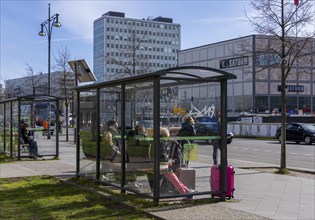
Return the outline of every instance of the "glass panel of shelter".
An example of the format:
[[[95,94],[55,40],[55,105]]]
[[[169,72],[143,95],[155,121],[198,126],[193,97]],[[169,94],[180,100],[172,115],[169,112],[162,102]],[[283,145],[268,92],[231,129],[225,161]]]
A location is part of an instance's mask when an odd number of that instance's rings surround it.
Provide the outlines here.
[[[20,138],[20,157],[27,157],[39,155],[48,156],[55,156],[57,152],[56,146],[57,122],[57,113],[58,109],[55,101],[36,102],[32,101],[20,101],[20,122],[16,121],[13,125],[17,124],[18,128],[20,128],[27,125],[27,134],[30,140],[35,141],[37,147],[33,146],[31,152],[30,149],[31,149],[29,145],[25,145],[24,141],[21,136],[15,138]],[[50,120],[50,127],[48,125]],[[48,134],[48,130],[51,132]],[[15,118],[18,120],[18,117]]]
[[[218,123],[220,108],[220,84],[216,82],[215,90],[208,91],[206,83],[202,84],[198,84],[198,88],[202,88],[199,92],[185,86],[169,87],[165,87],[161,88],[160,105],[160,112],[162,128],[161,129],[161,136],[163,128],[169,133],[169,138],[162,137],[160,142],[166,141],[169,148],[168,152],[168,165],[172,164],[164,175],[164,178],[160,189],[161,197],[165,197],[188,193],[197,191],[200,192],[219,191],[219,188],[211,189],[209,180],[210,178],[210,170],[214,162],[213,156],[216,156],[216,163],[220,164],[220,152],[217,147],[221,138]],[[195,129],[195,134],[186,126],[191,123]],[[160,155],[160,159],[163,160],[163,156]],[[212,148],[215,144],[215,149]]]
[[[121,88],[119,85],[118,87],[102,88],[99,90],[100,98],[99,104],[100,126],[100,181],[105,181],[112,184],[119,186],[121,185],[121,159],[122,149],[121,128],[122,124],[121,119],[121,104],[122,106],[121,97]]]
[[[11,104],[10,102],[5,104],[5,140],[6,138],[5,146],[5,153],[10,154],[11,152],[11,137],[10,139],[11,131]]]
[[[79,111],[80,115],[79,114],[78,134],[80,138],[79,140],[80,152],[80,161],[79,174],[84,176],[88,178],[96,178],[96,169],[97,147],[97,135],[96,130],[97,122],[96,117],[97,111],[96,104],[98,103],[97,94],[96,90],[91,90],[80,93]]]
[[[148,85],[154,83],[150,80],[143,84],[141,83],[127,84],[125,93],[126,103],[125,111],[126,127],[126,137],[125,141],[126,151],[126,188],[129,190],[138,192],[145,194],[152,195],[154,188],[153,180],[154,168],[154,142],[153,136],[154,132],[153,125],[153,120],[154,116],[153,109],[154,109],[153,102],[153,87]]]
[[[13,156],[17,156],[18,152],[18,131],[19,127],[18,118],[18,102],[16,101],[17,102],[12,102],[12,146],[12,152]]]
[[[4,120],[4,103],[2,104],[0,104],[0,153],[4,153],[4,137],[5,139],[4,132],[4,125],[5,127]]]
[[[153,136],[154,132],[153,127],[154,110],[153,101],[153,87],[142,86],[138,83],[125,85],[126,90],[123,98],[121,92],[121,86],[99,89],[99,102],[96,88],[85,92],[80,92],[79,139],[80,151],[84,153],[80,157],[80,168],[79,174],[87,177],[96,178],[97,167],[97,140],[99,140],[100,152],[100,181],[116,185],[122,187],[121,158],[125,159],[126,165],[125,186],[128,190],[151,195],[154,191],[153,187],[154,163],[154,155],[155,149]],[[166,151],[160,150],[159,160],[160,166],[160,177],[159,182],[161,198],[165,197],[180,196],[197,190],[204,193],[212,191],[216,191],[220,189],[211,189],[209,181],[210,177],[210,170],[214,162],[213,157],[213,144],[215,140],[219,141],[221,137],[218,122],[220,107],[219,82],[213,92],[201,90],[199,92],[183,91],[188,89],[181,86],[173,87],[162,87],[160,91],[160,123],[161,142],[159,148],[162,149],[162,142],[166,142]],[[183,123],[182,118],[185,118],[190,115],[195,121],[194,127],[199,129],[196,135],[178,135]],[[125,129],[124,146],[121,133],[122,117],[124,113]],[[175,147],[179,147],[178,156],[173,156],[175,151],[171,152]],[[220,164],[220,151],[218,151],[217,163]],[[100,132],[99,139],[96,138],[98,125]],[[177,177],[179,185],[173,183]],[[206,88],[206,84],[200,84],[202,88]],[[97,119],[97,108],[99,112],[99,119]],[[108,136],[111,136],[112,147]],[[186,94],[194,94],[193,98]],[[121,103],[124,96],[125,103]],[[121,109],[124,104],[125,108]],[[125,155],[121,156],[124,151]]]

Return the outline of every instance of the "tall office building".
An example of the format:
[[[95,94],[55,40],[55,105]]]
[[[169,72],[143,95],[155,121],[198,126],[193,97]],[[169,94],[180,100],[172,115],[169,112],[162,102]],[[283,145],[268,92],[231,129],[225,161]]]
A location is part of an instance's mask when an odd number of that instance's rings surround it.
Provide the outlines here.
[[[177,65],[177,51],[180,50],[181,34],[181,28],[179,24],[174,24],[172,18],[161,17],[142,19],[126,18],[124,13],[109,11],[94,21],[94,38],[93,61],[93,70],[98,82],[105,81],[124,77],[134,75],[151,72],[161,69],[173,67]]]

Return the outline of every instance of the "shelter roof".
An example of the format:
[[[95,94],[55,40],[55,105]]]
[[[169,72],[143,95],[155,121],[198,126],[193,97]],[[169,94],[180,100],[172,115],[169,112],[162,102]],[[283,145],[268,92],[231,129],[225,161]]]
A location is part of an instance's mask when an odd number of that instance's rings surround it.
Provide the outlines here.
[[[180,67],[176,67],[172,68],[164,69],[150,73],[149,73],[117,79],[109,81],[96,83],[88,85],[82,86],[77,87],[77,90],[83,90],[96,88],[103,87],[118,85],[129,83],[133,83],[141,81],[146,81],[151,78],[160,77],[161,86],[165,85],[188,84],[200,83],[211,82],[219,82],[222,80],[236,79],[236,75],[221,70],[209,67],[193,66],[182,66]]]
[[[32,95],[20,96],[4,100],[0,101],[0,103],[3,102],[22,101],[28,101],[37,102],[54,101],[59,100],[59,98],[54,96],[44,95],[38,94],[36,95]]]

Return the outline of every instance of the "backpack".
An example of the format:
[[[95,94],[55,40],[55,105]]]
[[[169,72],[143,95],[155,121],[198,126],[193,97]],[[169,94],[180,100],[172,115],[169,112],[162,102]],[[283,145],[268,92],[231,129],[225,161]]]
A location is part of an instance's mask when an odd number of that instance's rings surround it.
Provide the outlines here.
[[[168,142],[166,141],[160,141],[160,162],[167,162],[169,158],[168,152],[170,147]]]
[[[182,156],[182,147],[180,143],[176,141],[171,141],[170,145],[169,154],[169,158],[176,160],[176,159],[180,159]]]
[[[169,154],[169,158],[173,160],[175,162],[172,165],[171,169],[174,171],[178,168],[180,168],[182,163],[183,154],[183,150],[182,146],[179,142],[175,141],[171,141],[170,146]]]
[[[196,135],[195,130],[193,126],[194,125],[188,124],[190,125],[183,125],[181,129],[179,130],[178,135],[179,136],[194,136]]]

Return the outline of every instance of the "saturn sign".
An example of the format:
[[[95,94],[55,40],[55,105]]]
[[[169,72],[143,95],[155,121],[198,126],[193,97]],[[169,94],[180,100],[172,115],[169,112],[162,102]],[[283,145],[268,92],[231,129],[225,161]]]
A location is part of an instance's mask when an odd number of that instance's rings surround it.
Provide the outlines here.
[[[242,66],[245,66],[249,64],[249,60],[248,56],[244,56],[242,57],[230,58],[228,59],[220,60],[220,69],[230,68]]]

